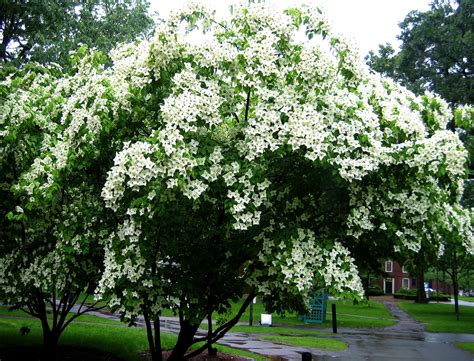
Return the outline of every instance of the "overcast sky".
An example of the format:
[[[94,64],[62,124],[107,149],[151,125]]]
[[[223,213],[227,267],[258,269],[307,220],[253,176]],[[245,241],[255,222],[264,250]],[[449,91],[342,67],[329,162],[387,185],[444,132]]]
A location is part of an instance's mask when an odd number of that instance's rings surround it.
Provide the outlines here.
[[[265,0],[269,2],[275,3],[282,7],[287,7],[297,4],[305,3],[310,4],[318,4],[325,8],[329,19],[332,23],[335,30],[355,39],[363,56],[367,54],[369,50],[376,50],[379,44],[389,42],[396,46],[399,45],[396,36],[399,32],[398,23],[412,10],[418,10],[425,11],[429,9],[430,0]],[[159,13],[160,17],[166,17],[170,9],[183,6],[186,0],[173,0],[169,1],[159,0],[150,0],[151,10]],[[215,8],[220,16],[224,16],[233,0],[199,0],[199,1]]]

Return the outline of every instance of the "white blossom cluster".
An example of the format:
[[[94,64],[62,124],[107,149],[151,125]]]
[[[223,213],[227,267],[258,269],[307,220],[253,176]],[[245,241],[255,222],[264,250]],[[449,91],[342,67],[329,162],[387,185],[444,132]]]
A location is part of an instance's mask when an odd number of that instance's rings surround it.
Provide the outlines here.
[[[462,128],[466,130],[472,129],[474,126],[474,108],[470,105],[461,105],[456,108],[455,113],[455,122],[456,126]]]
[[[276,237],[277,241],[263,233],[258,237],[259,241],[263,241],[263,247],[259,254],[259,261],[263,263],[263,274],[257,276],[253,280],[261,293],[265,295],[269,295],[279,289],[287,290],[291,293],[309,295],[314,289],[323,288],[330,290],[335,294],[340,294],[347,292],[362,297],[364,293],[354,260],[350,255],[349,251],[338,242],[330,242],[331,246],[327,249],[321,243],[327,243],[316,239],[314,232],[300,228],[295,230],[293,235],[283,239]],[[259,279],[265,273],[265,278]],[[284,231],[280,229],[276,233]]]
[[[102,196],[107,206],[115,210],[117,209],[119,201],[123,195],[124,187],[128,187],[134,191],[137,191],[144,186],[160,172],[156,165],[149,157],[154,151],[154,147],[148,143],[140,142],[132,144],[126,143],[123,150],[115,157],[114,165],[108,174],[107,180],[102,191]]]

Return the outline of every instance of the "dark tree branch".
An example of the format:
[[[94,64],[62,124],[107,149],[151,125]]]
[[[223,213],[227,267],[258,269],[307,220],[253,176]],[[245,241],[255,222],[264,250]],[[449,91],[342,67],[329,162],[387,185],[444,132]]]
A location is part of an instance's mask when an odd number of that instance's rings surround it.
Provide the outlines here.
[[[205,344],[198,349],[186,355],[185,355],[184,359],[188,359],[199,354],[205,350],[209,346],[216,342],[226,334],[240,319],[240,318],[250,303],[254,299],[256,291],[252,290],[242,305],[237,314],[237,315],[223,325],[216,329],[212,334],[212,338],[206,337],[198,339],[200,343],[200,341],[207,340]],[[196,343],[194,339],[192,344]]]
[[[249,121],[248,120],[248,115],[249,111],[250,101],[251,90],[249,89],[247,92],[246,106],[245,111],[245,122]]]
[[[232,114],[238,123],[240,123],[240,121],[236,113],[234,111]]]

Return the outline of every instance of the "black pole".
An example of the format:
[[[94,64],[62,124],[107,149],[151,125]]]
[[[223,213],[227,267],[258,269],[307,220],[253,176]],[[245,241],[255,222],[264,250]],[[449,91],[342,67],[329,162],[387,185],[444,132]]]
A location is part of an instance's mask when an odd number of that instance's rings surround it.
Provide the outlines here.
[[[334,303],[330,306],[332,306],[332,321],[333,333],[337,334],[337,327],[336,310],[336,304]]]
[[[253,326],[253,299],[249,306],[249,326]]]

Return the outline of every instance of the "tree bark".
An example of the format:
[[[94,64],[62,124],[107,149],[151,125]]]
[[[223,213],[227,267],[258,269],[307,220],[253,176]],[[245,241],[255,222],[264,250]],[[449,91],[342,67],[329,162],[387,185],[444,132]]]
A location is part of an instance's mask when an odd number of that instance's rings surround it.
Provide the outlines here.
[[[453,285],[453,289],[455,304],[455,310],[456,318],[459,322],[459,311],[458,292],[459,294],[458,287],[457,266],[457,258],[456,251],[454,248],[453,252],[452,265],[452,272],[451,276]]]
[[[162,361],[161,338],[161,334],[159,317],[153,321],[153,328],[150,320],[148,314],[145,310],[144,313],[144,318],[146,327],[148,344],[151,358],[152,361]]]
[[[155,343],[155,345],[156,361],[161,361],[163,360],[162,356],[161,337],[160,319],[157,317],[154,322]]]
[[[426,293],[424,287],[424,269],[422,265],[418,263],[417,268],[417,296],[415,302],[418,303],[427,303]]]
[[[370,273],[371,272],[367,271],[366,282],[366,296],[368,302],[369,300],[370,283]]]
[[[249,326],[253,326],[253,301],[252,301],[249,306]]]
[[[168,357],[168,361],[181,361],[185,359],[184,356],[188,349],[193,344],[193,340],[197,330],[199,326],[198,324],[193,324],[186,320],[180,317],[180,331],[178,335],[178,339],[169,358]]]
[[[42,319],[43,335],[43,350],[42,361],[57,361],[57,349],[60,333],[56,330],[50,330],[46,320],[46,328]]]
[[[193,340],[193,344],[201,341],[205,341],[206,343],[198,349],[186,355],[185,358],[188,359],[201,353],[206,349],[208,344],[212,344],[216,342],[226,334],[232,327],[236,325],[243,313],[247,308],[249,304],[254,300],[255,294],[254,290],[252,290],[243,303],[238,312],[237,315],[223,325],[219,326],[212,334],[212,338],[210,340],[209,336]]]
[[[212,338],[212,331],[213,333],[212,324],[212,311],[209,311],[208,316],[208,339],[211,340]],[[212,347],[212,343],[208,343],[208,355],[211,356],[215,356],[216,354],[216,349]]]

